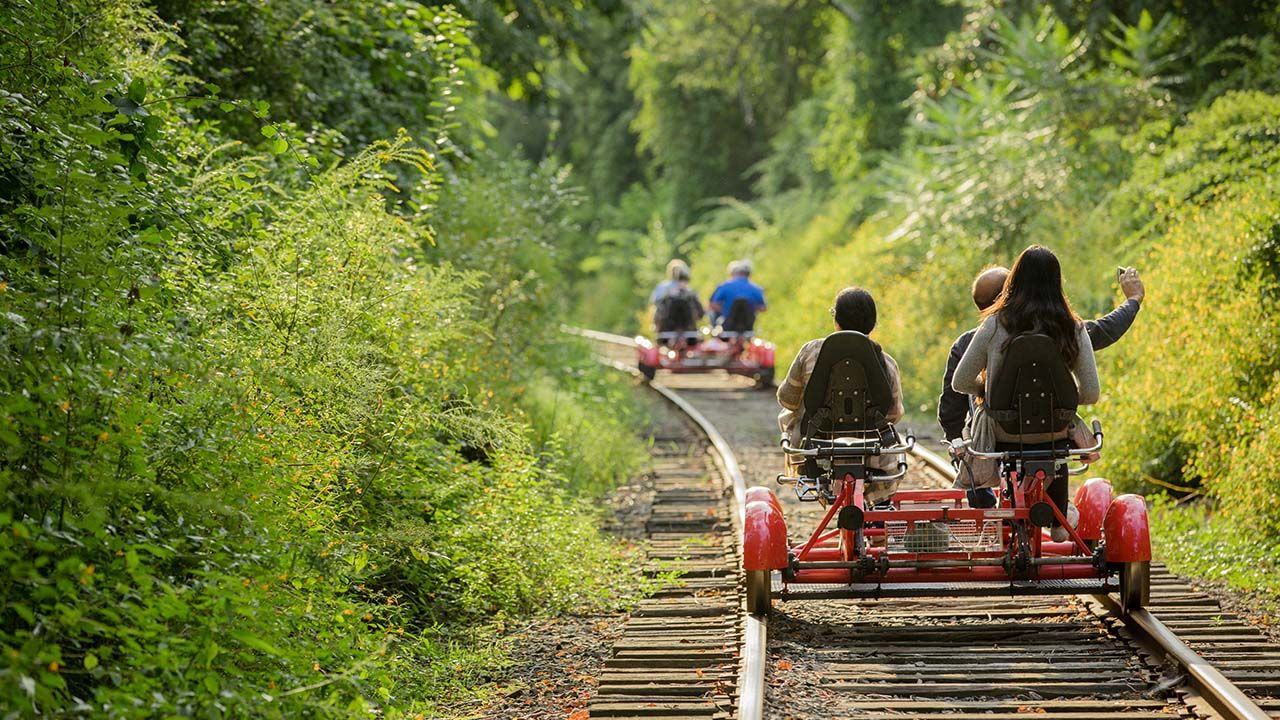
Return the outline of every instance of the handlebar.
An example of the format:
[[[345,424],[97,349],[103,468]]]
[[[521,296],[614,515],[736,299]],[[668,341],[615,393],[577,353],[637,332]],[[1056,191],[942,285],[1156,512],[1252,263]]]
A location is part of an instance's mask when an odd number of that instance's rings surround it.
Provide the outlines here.
[[[805,448],[796,448],[791,446],[788,437],[784,435],[781,440],[781,446],[784,454],[805,457],[852,457],[872,455],[898,454],[912,452],[917,438],[909,432],[904,443],[895,446],[881,447],[879,438],[871,439],[812,440],[811,442],[820,443],[821,447]]]
[[[899,463],[897,472],[889,474],[885,474],[877,472],[866,479],[869,482],[884,482],[902,479],[908,473],[908,467],[906,463]],[[774,480],[780,485],[795,484],[799,482],[812,481],[813,478],[789,476],[778,474]]]

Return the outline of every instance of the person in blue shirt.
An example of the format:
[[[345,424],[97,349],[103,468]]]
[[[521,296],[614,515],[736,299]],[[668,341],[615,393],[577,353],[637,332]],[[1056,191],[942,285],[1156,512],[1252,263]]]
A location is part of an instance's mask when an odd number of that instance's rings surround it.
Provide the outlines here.
[[[733,261],[729,266],[730,278],[718,286],[712,294],[709,303],[710,311],[718,317],[718,323],[723,330],[729,332],[750,332],[754,327],[755,316],[767,309],[763,289],[749,279],[753,268],[750,260]]]

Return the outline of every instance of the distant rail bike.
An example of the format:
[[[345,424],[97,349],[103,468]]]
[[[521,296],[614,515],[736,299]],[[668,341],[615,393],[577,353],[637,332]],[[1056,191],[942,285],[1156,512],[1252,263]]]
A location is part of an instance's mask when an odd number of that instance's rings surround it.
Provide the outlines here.
[[[752,378],[759,387],[769,387],[774,383],[775,347],[772,343],[757,337],[751,332],[714,331],[706,327],[699,330],[688,331],[658,332],[653,340],[642,336],[635,338],[638,368],[645,377],[652,381],[658,370],[681,374],[723,371],[732,374]]]

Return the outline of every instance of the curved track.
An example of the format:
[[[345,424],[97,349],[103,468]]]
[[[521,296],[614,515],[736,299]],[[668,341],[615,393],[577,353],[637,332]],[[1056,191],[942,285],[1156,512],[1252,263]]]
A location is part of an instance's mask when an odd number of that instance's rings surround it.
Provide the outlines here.
[[[901,718],[943,716],[956,720],[1006,718],[1251,718],[1280,717],[1280,646],[1258,629],[1218,607],[1216,601],[1156,565],[1150,610],[1123,616],[1109,599],[1084,597],[909,599],[858,603],[814,600],[781,602],[767,625],[744,614],[739,590],[735,628],[737,662],[721,677],[720,702],[711,713],[692,714],[694,703],[661,711],[661,696],[629,695],[636,717]],[[740,499],[744,485],[771,485],[780,465],[773,395],[755,390],[746,379],[714,375],[659,376],[653,387],[692,421],[702,446],[709,446],[725,498]],[[917,487],[951,485],[950,467],[935,455],[921,450],[905,483]],[[589,338],[614,365],[630,371],[634,358],[630,339],[588,331],[571,331]],[[810,527],[820,507],[799,503],[779,488],[790,527]],[[735,537],[726,540],[736,561],[741,502],[727,512]],[[651,631],[679,637],[686,629],[675,623]]]

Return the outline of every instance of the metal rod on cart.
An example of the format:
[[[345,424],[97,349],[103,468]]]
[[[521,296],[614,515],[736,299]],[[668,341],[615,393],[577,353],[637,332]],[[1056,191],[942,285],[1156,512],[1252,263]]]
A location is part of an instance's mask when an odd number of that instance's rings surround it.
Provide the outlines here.
[[[959,560],[889,560],[886,567],[877,563],[877,567],[913,569],[957,568],[964,568],[986,566],[998,567],[1004,564],[1004,558],[987,558],[985,559]],[[1055,556],[1029,559],[1030,564],[1036,566],[1092,564],[1092,558],[1083,556]],[[798,563],[798,570],[815,569],[854,569],[862,567],[862,563],[855,561],[802,561]]]

